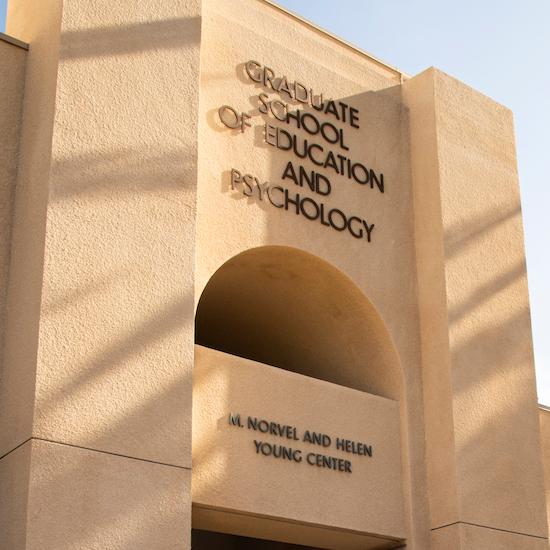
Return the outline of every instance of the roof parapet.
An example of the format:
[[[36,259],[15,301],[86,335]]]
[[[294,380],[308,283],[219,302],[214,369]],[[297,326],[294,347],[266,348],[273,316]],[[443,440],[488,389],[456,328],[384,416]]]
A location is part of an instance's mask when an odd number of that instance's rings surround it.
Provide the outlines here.
[[[399,77],[400,83],[412,77],[393,66],[388,64],[349,42],[328,31],[297,14],[283,7],[271,0],[261,0],[262,2],[283,13],[303,24],[327,36],[332,39],[337,41],[349,49],[362,56],[367,58],[380,66],[393,72]]]

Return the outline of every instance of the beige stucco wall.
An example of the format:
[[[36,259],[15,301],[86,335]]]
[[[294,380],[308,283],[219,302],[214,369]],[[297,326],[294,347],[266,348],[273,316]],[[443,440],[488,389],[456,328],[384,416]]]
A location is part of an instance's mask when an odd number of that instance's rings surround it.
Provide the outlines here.
[[[314,296],[331,295],[341,276],[360,294],[392,353],[392,374],[371,391],[398,401],[405,532],[408,549],[539,548],[546,544],[546,520],[512,120],[509,111],[444,74],[432,69],[402,84],[403,75],[261,0],[107,2],[11,0],[7,31],[32,44],[27,61],[12,235],[3,379],[0,388],[0,457],[0,475],[8,489],[1,502],[10,547],[31,549],[188,547],[191,522],[191,422],[195,308],[208,282],[222,265],[247,250],[276,246],[279,253],[254,264],[265,279],[296,275],[302,285],[315,278],[317,265],[313,260],[303,272],[299,252],[323,262],[339,276],[321,270]],[[332,175],[333,193],[323,198],[286,181],[284,186],[375,223],[372,241],[357,239],[231,189],[231,168],[279,184],[286,162],[316,167],[265,144],[262,127],[266,121],[286,126],[258,112],[258,95],[266,90],[247,77],[242,65],[251,58],[359,110],[360,129],[344,126],[350,156],[385,174],[385,192]],[[340,354],[320,358],[324,374],[340,360],[366,370],[373,366],[353,352],[361,334],[352,331]],[[243,133],[223,127],[217,113],[223,103],[249,114],[251,127]],[[340,316],[352,327],[359,308],[339,308],[338,295],[315,321],[328,325]],[[246,276],[231,280],[260,295],[261,283],[247,283]],[[305,302],[299,318],[305,324],[316,310]],[[287,262],[284,249],[299,254]],[[325,543],[337,549],[338,538]]]
[[[4,340],[7,322],[6,302],[10,275],[10,264],[12,244],[12,230],[14,219],[15,201],[22,108],[25,80],[26,49],[9,41],[11,38],[0,35],[0,123],[0,388],[4,385],[4,391],[0,390],[0,402],[6,394],[5,387],[8,382],[17,378],[17,372],[4,356]],[[29,466],[29,455],[24,450],[19,450],[0,459],[0,531],[5,547],[23,547],[25,536],[26,501],[28,492]],[[13,414],[0,403],[0,432],[0,440],[6,437],[8,431],[12,430]],[[6,454],[0,449],[0,456]]]
[[[547,515],[549,528],[550,528],[550,411],[546,408],[539,408],[540,429],[542,454],[544,473],[546,500]]]
[[[0,70],[3,77],[0,83],[0,126],[2,130],[0,137],[0,301],[1,320],[4,321],[5,297],[6,297],[11,243],[11,229],[13,221],[14,197],[17,172],[17,163],[22,105],[24,89],[24,74],[27,49],[10,42],[0,34]],[[4,338],[0,334],[0,342]],[[0,326],[5,327],[5,321]]]
[[[339,535],[337,547],[341,549],[399,547],[406,535],[403,511],[399,418],[399,404],[395,401],[203,347],[197,345],[195,355],[193,418],[193,498],[196,528],[216,530],[220,520],[208,521],[208,510],[225,511],[229,531],[267,538],[273,529],[265,525],[264,518],[279,518],[280,522],[304,524],[298,536],[289,529],[279,528],[277,539],[313,547],[334,548],[334,536]],[[291,461],[264,455],[256,449],[255,444],[278,445],[300,453],[300,457]],[[343,450],[337,447],[337,438],[368,444],[373,456]],[[281,435],[265,432],[255,424],[249,424],[249,418],[292,427]],[[235,510],[248,517],[248,532],[231,530]],[[338,469],[317,466],[317,456],[339,458]],[[308,442],[306,430],[325,435],[322,445]],[[229,414],[239,415],[240,426],[229,425]],[[325,535],[319,537],[317,532],[322,524]]]
[[[6,368],[3,363],[3,346],[6,323],[6,302],[9,274],[9,268],[11,253],[11,242],[14,213],[15,192],[18,164],[19,143],[25,78],[26,49],[9,41],[9,37],[5,37],[0,34],[0,72],[3,76],[0,82],[0,131],[0,374],[0,378],[6,376]]]
[[[30,442],[14,449],[0,459],[0,541],[5,548],[26,549],[28,508],[28,497],[29,493],[31,461]]]
[[[429,70],[404,84],[404,97],[411,111],[411,133],[416,220],[421,323],[423,335],[424,385],[431,518],[436,548],[445,525],[474,524],[486,528],[489,539],[494,528],[545,541],[547,534],[540,452],[533,359],[520,204],[511,112],[440,71]]]
[[[192,277],[193,249],[195,113],[198,100],[196,83],[200,29],[199,4],[179,3],[144,3],[140,9],[94,5],[84,9],[79,2],[64,2],[63,11],[50,177],[45,183],[49,189],[39,338],[34,435],[114,452],[189,466],[189,411],[172,418],[175,424],[160,423],[178,393],[191,391],[184,365],[192,366],[192,317],[193,299],[186,290]],[[124,388],[124,400],[117,397],[119,377],[130,385],[134,379],[138,386]],[[84,416],[78,413],[92,401],[99,408]],[[146,436],[142,428],[149,421],[152,438]],[[157,75],[155,79],[143,78],[148,73]],[[186,334],[190,345],[182,346]],[[169,88],[158,83],[171,81]]]
[[[7,300],[8,311],[4,357],[7,373],[0,388],[0,447],[4,453],[29,439],[32,433],[36,376],[36,360],[44,252],[44,237],[48,189],[47,180],[49,172],[57,73],[60,5],[54,0],[37,3],[17,0],[9,3],[7,30],[14,37],[32,44],[27,56],[19,157],[14,208],[15,214],[12,235],[9,284]]]
[[[166,466],[160,468],[149,462],[38,440],[32,440],[19,447],[0,461],[0,478],[2,482],[0,494],[0,541],[2,549],[11,550],[33,548],[41,549],[82,548],[181,548],[190,545],[190,525],[182,519],[182,510],[190,507],[190,480],[185,469]]]
[[[109,548],[184,548],[190,545],[190,528],[185,512],[190,506],[190,480],[186,469],[86,449],[41,441],[33,441],[27,527],[27,548],[88,548],[92,549]]]
[[[17,206],[22,214],[14,232],[14,283],[10,289],[10,326],[8,359],[19,378],[3,382],[2,441],[2,454],[30,437],[41,442],[31,465],[29,511],[40,509],[51,497],[54,484],[43,480],[55,470],[66,486],[78,477],[78,486],[55,493],[55,504],[41,521],[29,522],[26,548],[74,548],[77,534],[80,547],[98,548],[149,547],[154,539],[163,547],[189,546],[190,526],[191,408],[191,372],[193,364],[193,279],[199,52],[200,40],[200,3],[151,1],[130,3],[59,1],[41,2],[14,0],[9,5],[8,32],[32,44],[28,61]],[[81,515],[82,494],[98,495],[85,518]],[[145,494],[151,499],[135,507],[137,496]],[[126,526],[124,530],[105,528],[106,523]],[[89,461],[93,464],[93,474],[85,475]],[[73,531],[66,536],[52,526]],[[163,533],[168,520],[172,535]]]
[[[422,432],[421,379],[417,314],[413,215],[409,168],[407,114],[391,89],[399,84],[401,75],[352,50],[261,2],[233,2],[213,1],[205,4],[201,66],[201,93],[199,137],[199,185],[197,235],[196,298],[200,296],[208,280],[223,263],[243,251],[259,246],[274,245],[296,247],[322,258],[347,275],[372,301],[394,339],[401,362],[403,384],[408,388],[403,400],[403,446],[407,495],[406,514],[410,537],[421,547],[426,545],[426,525]],[[334,190],[325,203],[371,219],[377,225],[370,244],[266,205],[230,190],[230,169],[234,168],[265,181],[280,183],[283,169],[290,159],[298,165],[299,159],[262,143],[262,123],[274,120],[258,113],[257,98],[264,89],[247,79],[242,64],[251,59],[271,67],[278,76],[286,75],[291,82],[297,79],[328,97],[340,98],[359,109],[361,130],[345,129],[350,149],[349,156],[361,160],[384,174],[386,185],[384,194],[332,176]],[[217,118],[217,109],[225,103],[252,115],[252,128],[243,133],[224,128]],[[231,29],[231,41],[227,37],[227,29]]]

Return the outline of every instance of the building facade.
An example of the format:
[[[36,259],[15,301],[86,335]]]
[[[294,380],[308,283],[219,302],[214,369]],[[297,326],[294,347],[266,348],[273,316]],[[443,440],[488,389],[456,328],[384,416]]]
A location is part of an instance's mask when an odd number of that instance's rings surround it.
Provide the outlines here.
[[[6,33],[0,42],[1,222],[0,536],[2,548],[11,550],[269,548],[456,550],[544,550],[548,545],[544,466],[550,465],[550,419],[537,405],[512,113],[504,107],[435,68],[410,77],[265,0],[150,0],[139,2],[10,0]]]

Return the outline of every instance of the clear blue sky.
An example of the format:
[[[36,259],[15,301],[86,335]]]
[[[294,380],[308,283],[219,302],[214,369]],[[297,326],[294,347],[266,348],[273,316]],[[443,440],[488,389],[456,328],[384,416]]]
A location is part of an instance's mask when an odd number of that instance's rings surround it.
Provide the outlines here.
[[[526,242],[528,271],[538,385],[539,401],[550,406],[550,335],[547,329],[550,323],[550,188],[546,163],[550,153],[550,70],[547,56],[550,52],[550,2],[546,0],[464,0],[460,2],[435,0],[278,0],[280,4],[413,76],[428,67],[435,66],[456,77],[510,108],[514,111]],[[4,29],[6,0],[0,0],[0,29]]]

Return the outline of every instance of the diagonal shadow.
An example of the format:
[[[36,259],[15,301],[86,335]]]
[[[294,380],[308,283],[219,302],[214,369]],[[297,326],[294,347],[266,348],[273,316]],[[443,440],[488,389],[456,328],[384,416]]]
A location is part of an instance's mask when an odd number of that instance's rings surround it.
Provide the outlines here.
[[[519,204],[506,210],[498,208],[491,211],[487,211],[472,217],[468,220],[462,221],[449,227],[445,232],[445,245],[446,255],[450,258],[458,254],[471,245],[475,245],[479,237],[493,230],[498,226],[517,216],[521,216],[521,208]]]
[[[115,270],[111,274],[107,275],[98,276],[92,280],[85,283],[80,284],[77,288],[69,290],[61,296],[46,301],[42,304],[41,309],[43,315],[53,315],[68,309],[80,301],[87,299],[92,296],[99,296],[106,291],[111,286],[115,284],[118,279],[123,277],[130,272],[130,268],[125,268],[122,266],[119,270]]]
[[[491,376],[502,376],[505,381],[508,372],[527,361],[532,361],[532,349],[530,345],[530,341],[526,340],[526,327],[530,327],[530,312],[527,307],[519,310],[505,320],[497,321],[485,329],[476,331],[475,336],[470,337],[463,342],[455,345],[451,350],[452,361],[457,375],[462,371],[471,371],[471,376],[460,375],[460,383],[455,382],[455,391],[457,395],[468,390],[472,387]],[[487,350],[495,350],[487,360]]]
[[[62,34],[61,41],[60,59],[72,59],[92,57],[101,57],[123,55],[147,50],[164,49],[175,49],[185,47],[192,43],[198,43],[200,39],[200,17],[193,17],[189,18],[177,18],[158,21],[149,21],[132,25],[103,27],[66,32]]]
[[[45,410],[59,406],[63,401],[63,395],[67,393],[71,394],[77,391],[81,386],[91,383],[103,373],[110,371],[118,366],[128,357],[138,354],[152,343],[181,328],[189,318],[189,313],[192,309],[192,298],[189,296],[173,304],[168,305],[145,320],[128,335],[121,338],[76,369],[78,374],[62,387],[52,392],[49,396],[47,402],[41,405]]]
[[[180,190],[184,186],[190,187],[193,182],[187,162],[190,153],[183,148],[167,152],[146,151],[130,149],[122,149],[109,153],[93,152],[72,157],[68,159],[56,160],[52,163],[52,177],[56,182],[51,192],[50,198],[57,201],[84,194],[88,196],[108,195],[113,193],[113,187],[116,191],[132,194],[150,192],[155,192],[160,188]]]
[[[516,281],[525,275],[525,263],[521,261],[504,273],[498,275],[488,282],[480,286],[471,293],[469,297],[456,307],[452,308],[449,312],[449,324],[456,323],[462,319],[470,312],[474,310],[510,286]]]
[[[99,548],[98,544],[108,538],[114,550],[129,550],[135,548],[157,548],[159,544],[159,526],[167,535],[167,540],[175,540],[179,531],[182,540],[186,538],[185,525],[181,525],[181,506],[186,504],[188,470],[144,461],[118,457],[90,450],[57,443],[35,440],[25,445],[32,445],[33,458],[43,463],[55,460],[56,468],[47,468],[32,485],[32,501],[40,507],[50,502],[35,518],[35,528],[39,531],[41,526],[49,531],[48,540],[58,548]],[[94,510],[93,521],[82,521],[76,526],[68,519],[74,514],[82,518],[89,517],[90,510]],[[68,501],[72,503],[72,510],[68,513],[51,503]],[[109,538],[109,532],[116,536]],[[136,480],[130,482],[132,475]]]

